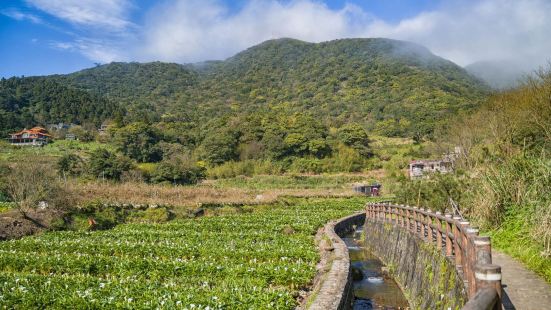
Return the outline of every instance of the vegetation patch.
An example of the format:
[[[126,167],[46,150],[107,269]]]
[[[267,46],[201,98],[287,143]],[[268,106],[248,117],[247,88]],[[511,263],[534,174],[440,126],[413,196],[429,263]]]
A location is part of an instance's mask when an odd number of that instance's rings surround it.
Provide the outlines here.
[[[191,219],[177,219],[164,224],[122,224],[110,230],[73,232],[55,232],[0,243],[0,304],[26,308],[125,307],[164,308],[168,309],[178,307],[247,309],[260,308],[293,309],[298,303],[297,299],[300,290],[308,286],[315,274],[319,255],[314,240],[315,231],[329,220],[342,217],[362,208],[366,199],[299,199],[290,204],[266,206],[252,212]],[[284,233],[292,222],[293,233]]]

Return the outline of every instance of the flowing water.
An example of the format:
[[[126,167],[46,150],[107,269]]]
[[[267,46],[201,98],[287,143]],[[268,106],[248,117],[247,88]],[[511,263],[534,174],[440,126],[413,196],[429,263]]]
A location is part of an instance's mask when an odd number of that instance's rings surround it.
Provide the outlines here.
[[[355,297],[353,310],[385,309],[408,309],[408,303],[397,283],[385,271],[384,264],[369,252],[362,243],[363,227],[359,227],[355,231],[345,236],[343,239],[348,246],[354,278],[353,288]]]

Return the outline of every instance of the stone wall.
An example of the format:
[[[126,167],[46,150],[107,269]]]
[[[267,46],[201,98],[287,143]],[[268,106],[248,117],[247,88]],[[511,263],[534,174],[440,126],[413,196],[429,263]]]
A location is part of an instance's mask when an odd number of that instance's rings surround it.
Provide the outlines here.
[[[309,302],[305,308],[315,310],[333,310],[350,309],[353,298],[352,285],[352,279],[350,271],[350,261],[348,249],[345,243],[340,237],[350,232],[356,227],[362,225],[365,221],[365,213],[360,213],[327,223],[324,228],[323,242],[320,242],[320,252],[324,255],[324,251],[330,252],[329,259],[330,268],[325,273],[322,269],[316,278],[321,279],[315,286]]]
[[[406,297],[414,309],[458,309],[462,307],[468,298],[463,281],[457,272],[453,263],[438,251],[435,246],[427,243],[400,227],[367,219],[364,227],[366,239],[366,245],[388,268],[402,288]]]

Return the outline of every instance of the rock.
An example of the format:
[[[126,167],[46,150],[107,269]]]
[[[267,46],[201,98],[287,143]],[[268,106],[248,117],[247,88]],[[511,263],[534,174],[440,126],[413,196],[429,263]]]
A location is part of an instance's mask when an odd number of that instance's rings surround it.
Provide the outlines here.
[[[368,299],[358,298],[354,300],[353,307],[352,309],[355,310],[371,310],[373,309],[373,305],[372,301]]]
[[[364,276],[363,277],[363,272],[358,268],[354,266],[351,266],[351,272],[353,281],[360,281],[362,280]]]
[[[202,208],[201,208],[194,210],[192,213],[193,217],[199,217],[204,215],[205,214],[205,210]]]

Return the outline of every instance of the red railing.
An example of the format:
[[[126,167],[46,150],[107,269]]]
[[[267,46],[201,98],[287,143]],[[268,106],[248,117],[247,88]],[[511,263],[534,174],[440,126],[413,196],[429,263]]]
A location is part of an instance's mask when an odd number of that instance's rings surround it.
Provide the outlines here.
[[[490,237],[479,236],[479,230],[475,227],[471,227],[469,222],[459,216],[453,216],[449,213],[433,212],[429,209],[384,203],[368,203],[366,207],[366,218],[399,226],[416,235],[427,243],[432,244],[455,263],[458,273],[462,276],[465,283],[469,302],[465,305],[465,309],[475,307],[479,309],[501,309],[501,267],[492,264]],[[487,296],[497,296],[491,303],[479,304],[488,300]]]

